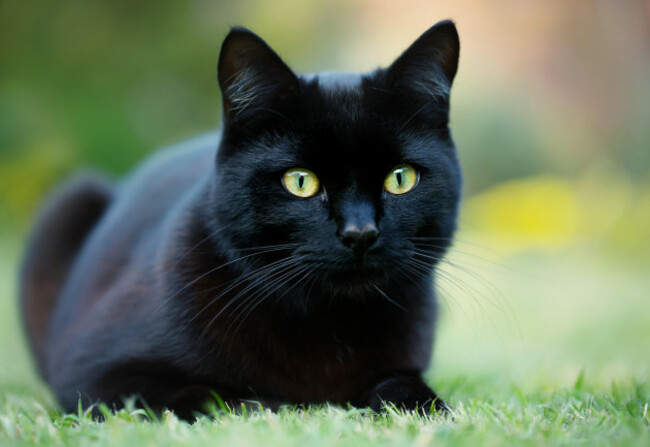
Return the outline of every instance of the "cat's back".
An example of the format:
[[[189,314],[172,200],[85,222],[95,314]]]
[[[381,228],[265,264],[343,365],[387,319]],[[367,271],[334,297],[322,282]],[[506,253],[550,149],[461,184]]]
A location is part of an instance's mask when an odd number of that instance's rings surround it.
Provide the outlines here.
[[[183,142],[161,149],[148,158],[129,175],[117,188],[115,200],[97,231],[99,235],[95,238],[100,240],[102,236],[112,238],[114,243],[119,243],[118,239],[131,244],[144,235],[153,233],[175,209],[183,199],[200,185],[214,168],[216,161],[216,151],[220,137],[218,132],[204,134]]]
[[[117,188],[114,200],[88,242],[87,251],[104,251],[104,260],[107,252],[113,252],[125,262],[135,255],[136,249],[152,239],[156,239],[162,227],[178,213],[182,213],[184,204],[189,196],[200,193],[199,189],[205,184],[216,163],[216,149],[219,143],[219,134],[215,132],[201,135],[186,141],[159,150],[141,164]],[[88,260],[97,259],[96,255],[80,254]]]
[[[115,188],[113,200],[91,233],[77,256],[60,296],[60,300],[54,313],[50,331],[50,335],[65,333],[66,328],[112,296],[130,297],[135,294],[148,295],[154,284],[138,285],[139,278],[148,270],[155,268],[157,252],[165,243],[165,233],[173,226],[181,226],[193,197],[202,193],[202,188],[209,179],[209,173],[214,168],[216,149],[219,142],[219,134],[215,132],[199,136],[185,142],[162,149],[146,160]]]
[[[211,177],[209,173],[214,166],[220,135],[216,131],[158,151],[145,161],[120,183],[115,184],[92,172],[81,172],[64,182],[44,202],[30,234],[20,272],[20,306],[29,341],[34,351],[39,371],[48,378],[53,359],[57,368],[69,360],[72,351],[91,333],[106,324],[117,324],[121,315],[132,320],[142,315],[148,297],[154,296],[151,279],[143,285],[146,269],[150,269],[159,247],[164,246],[164,234],[175,220],[178,227],[183,226],[184,211]],[[96,313],[106,306],[113,307],[112,320]]]

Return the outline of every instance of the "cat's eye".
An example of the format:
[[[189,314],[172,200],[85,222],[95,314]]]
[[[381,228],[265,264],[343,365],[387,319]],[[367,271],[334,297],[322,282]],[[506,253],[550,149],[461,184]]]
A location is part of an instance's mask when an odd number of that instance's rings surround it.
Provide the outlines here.
[[[413,189],[417,185],[419,178],[419,173],[412,166],[405,164],[394,167],[385,179],[384,184],[385,190],[393,194],[403,194]]]
[[[283,176],[282,182],[286,190],[293,195],[304,198],[310,197],[316,194],[320,188],[320,182],[316,175],[312,171],[301,168],[292,168],[285,172]]]

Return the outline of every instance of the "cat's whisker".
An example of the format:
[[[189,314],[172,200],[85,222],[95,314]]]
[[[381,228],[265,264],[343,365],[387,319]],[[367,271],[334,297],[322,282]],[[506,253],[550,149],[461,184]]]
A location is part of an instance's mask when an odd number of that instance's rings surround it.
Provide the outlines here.
[[[450,299],[457,303],[461,310],[465,315],[468,320],[472,320],[463,305],[456,298],[455,294],[449,292],[442,282],[435,281],[437,285],[436,289],[437,289],[441,298],[447,309],[451,314],[452,308],[449,303]],[[462,287],[457,283],[462,281],[447,272],[437,269],[434,276],[432,277],[432,281],[436,278],[443,280],[448,284],[457,289],[462,290]],[[432,266],[428,263],[418,259],[412,258],[408,258],[407,263],[412,269],[429,274],[433,273]],[[470,291],[470,298],[477,304],[476,299]]]
[[[172,268],[176,267],[189,255],[196,252],[194,251],[202,245],[215,236],[219,234],[234,225],[234,222],[229,224],[225,225],[212,231],[208,234],[202,239],[190,248],[173,264]]]
[[[472,289],[467,283],[463,281],[459,278],[441,268],[437,268],[435,272],[435,276],[447,279],[451,281],[460,288],[457,283],[458,282],[462,284],[469,288],[463,292],[467,292],[469,290],[476,292],[476,290]],[[414,264],[419,265],[423,268],[431,268],[430,264],[427,262],[417,258],[417,256],[421,256],[440,261],[445,261],[444,259],[436,258],[429,256],[424,256],[420,253],[414,253],[414,257],[408,260]]]
[[[440,245],[433,242],[419,241],[412,241],[416,248],[425,250],[428,249],[447,250],[451,253],[456,253],[465,257],[473,258],[479,261],[511,271],[517,271],[511,267],[496,260],[483,256],[477,254],[467,250],[458,249],[457,244],[448,246]],[[485,267],[478,263],[467,263],[467,265],[477,268],[483,268]],[[473,246],[475,244],[469,244]],[[480,245],[476,247],[480,248]]]
[[[432,272],[433,268],[429,263],[415,257],[408,259],[408,262],[415,268],[425,270]],[[454,281],[458,280],[454,276],[447,272],[439,268],[435,270],[434,277],[445,277],[445,278],[449,277],[449,279]]]
[[[316,280],[318,276],[313,274],[319,267],[323,265],[323,262],[311,263],[307,263],[303,264],[304,268],[300,273],[301,277],[287,289],[280,294],[279,294],[274,303],[275,304],[283,297],[292,289],[296,287],[303,281],[306,279],[305,285],[309,283],[310,280]],[[305,293],[304,300],[305,302],[309,302],[309,293],[312,287]]]
[[[408,275],[412,275],[415,279],[419,289],[426,295],[432,292],[428,290],[422,285],[421,280],[426,277],[430,277],[433,283],[433,273],[430,267],[426,268],[426,269],[419,265],[411,262],[411,260],[407,258],[406,262],[402,263],[398,268],[398,270],[406,270],[405,277],[410,280],[413,279]],[[452,309],[447,299],[442,299],[446,309],[451,313]]]
[[[252,275],[259,272],[264,270],[277,264],[284,261],[287,258],[283,258],[260,266],[233,278],[233,279],[220,283],[208,288],[202,289],[202,292],[208,292],[220,288],[227,286],[234,285],[236,287],[237,284],[246,279],[246,275]],[[260,254],[267,253],[273,251],[279,251],[284,250],[284,248],[280,248],[276,250],[270,250],[257,253],[250,255],[251,257],[256,254]],[[249,256],[244,256],[238,259],[240,260],[250,257]]]
[[[248,305],[234,318],[226,332],[227,335],[231,327],[239,318],[240,322],[233,332],[232,337],[233,339],[246,320],[260,304],[279,289],[297,277],[310,270],[309,265],[299,265],[291,271],[286,272],[279,278],[278,278],[269,286],[265,286],[259,291],[252,295]],[[285,290],[281,293],[280,297],[284,295],[297,286],[306,276],[302,276],[299,280],[293,283]],[[233,312],[236,312],[236,308]]]
[[[431,292],[431,290],[423,286],[422,279],[429,278],[431,282],[433,281],[432,270],[430,266],[425,268],[418,265],[409,261],[411,260],[407,260],[401,264],[398,269],[406,270],[405,277],[410,280],[415,279],[414,283],[416,284],[418,288],[423,292],[423,296],[428,296]],[[408,275],[413,275],[413,278],[412,278]]]
[[[488,252],[498,257],[501,255],[497,252],[496,252],[491,248],[485,245],[479,243],[475,241],[472,241],[455,237],[438,237],[416,236],[411,237],[405,238],[413,242],[449,242],[453,244],[454,249],[459,245],[471,247]]]
[[[226,290],[223,292],[226,293],[243,283],[248,281],[251,282],[247,288],[241,291],[244,293],[251,288],[255,286],[255,281],[262,281],[268,278],[268,276],[276,274],[280,270],[291,265],[296,259],[301,259],[303,255],[292,255],[261,266],[261,267],[252,270],[245,274],[240,276],[238,281]]]
[[[400,309],[405,312],[409,311],[404,307],[392,299],[382,290],[376,285],[373,285],[374,289],[384,298],[390,303],[394,305]]]
[[[460,270],[469,275],[480,281],[484,281],[482,277],[474,272],[458,264],[458,263],[440,255],[435,255],[434,253],[417,248],[410,250],[412,254],[432,261],[441,263]]]
[[[498,328],[493,320],[487,317],[486,307],[481,299],[487,299],[489,303],[497,309],[502,309],[483,293],[463,280],[445,271],[441,270],[438,277],[441,281],[441,286],[443,282],[457,290],[462,297],[469,298],[470,309],[472,310],[473,319],[476,321],[480,320],[489,325],[498,332]],[[452,298],[457,302],[458,306],[463,312],[468,320],[472,319],[465,308],[467,301],[462,301],[456,298],[456,294],[448,290],[448,298]],[[477,326],[474,323],[472,327]]]
[[[289,263],[294,258],[298,257],[300,255],[294,255],[275,261],[238,277],[224,290],[223,290],[216,296],[210,299],[210,301],[186,323],[185,327],[188,326],[206,310],[217,302],[220,298],[240,285],[246,282],[260,277],[265,278],[267,274],[272,274],[276,268],[281,268]],[[234,296],[237,297],[242,293],[246,293],[252,287],[252,283]],[[225,310],[226,305],[221,311],[221,312]]]
[[[486,296],[490,303],[497,308],[504,305],[504,301],[511,312],[512,310],[500,291],[492,284],[481,275],[453,261],[447,259],[437,258],[417,249],[413,251],[417,254],[416,255],[431,259],[438,259],[446,265],[459,270],[472,278],[481,284],[488,292],[490,296]],[[497,302],[492,301],[494,297]]]
[[[491,305],[495,308],[502,310],[503,303],[499,300],[497,294],[497,302],[493,301],[494,293],[493,288],[486,285],[480,276],[465,268],[454,263],[448,263],[443,261],[443,265],[447,265],[456,268],[477,280],[493,296],[488,296],[484,293],[481,293],[478,289],[452,273],[441,268],[436,269],[436,277],[443,281],[457,290],[461,295],[470,299],[473,306],[477,306],[481,311],[474,310],[474,315],[481,315],[484,320],[486,317],[486,312],[481,298],[485,299]],[[457,300],[455,294],[447,291],[445,298],[450,298],[455,300],[468,319],[471,319],[464,308],[464,304]],[[416,258],[411,258],[410,261],[424,266],[428,265],[426,262]],[[498,329],[491,319],[488,323],[496,330]],[[442,281],[438,286],[443,286]]]
[[[430,275],[431,273],[430,269],[425,270],[421,268],[415,264],[410,261],[412,260],[405,260],[401,265],[396,268],[406,272],[409,274],[413,275],[413,279],[407,275],[406,275],[409,280],[414,279],[421,280]]]
[[[240,257],[224,263],[217,266],[207,271],[195,278],[189,282],[184,286],[163,300],[161,302],[161,306],[165,304],[184,291],[188,288],[195,284],[199,281],[219,270],[223,268],[233,264],[244,259],[270,252],[282,250],[286,248],[282,248],[278,249],[270,249],[257,252],[246,255]]]
[[[242,277],[237,283],[232,285],[210,300],[209,303],[200,311],[202,312],[216,303],[219,299],[238,286],[249,281],[249,284],[233,296],[218,312],[203,329],[202,334],[207,332],[214,322],[232,305],[242,296],[243,296],[262,282],[270,280],[275,276],[291,268],[294,263],[302,257],[295,255],[275,262],[254,271],[249,274]]]
[[[488,303],[496,309],[503,311],[505,309],[504,315],[508,315],[509,318],[516,320],[516,315],[510,303],[500,290],[495,285],[489,281],[482,275],[474,271],[456,263],[448,263],[449,266],[457,269],[475,280],[486,290],[487,294],[480,294],[483,298],[487,299]],[[473,290],[477,290],[475,287]]]
[[[284,244],[277,244],[262,246],[258,246],[243,248],[232,248],[225,251],[232,251],[243,252],[255,250],[278,249],[283,249],[296,248],[301,245],[297,243],[286,243]]]
[[[476,329],[476,312],[472,312],[473,318],[466,308],[449,287],[455,288],[456,287],[448,282],[436,282],[436,286],[437,294],[441,302],[445,303],[445,308],[452,317],[455,313],[455,309],[459,309],[466,320],[470,322],[469,326],[475,335],[477,334]],[[455,306],[451,306],[453,302]]]
[[[318,279],[316,275],[311,275],[311,284],[307,290],[306,293],[306,299],[309,300],[312,291],[314,286],[315,286],[318,281]],[[323,265],[322,261],[321,263],[318,263],[311,268],[315,270]],[[308,279],[308,283],[309,285],[309,281]]]
[[[289,275],[293,274],[298,267],[297,262],[292,261],[286,265],[275,269],[267,275],[264,276],[256,280],[243,290],[232,298],[228,305],[237,301],[243,296],[244,297],[238,305],[232,310],[232,314],[236,315],[237,311],[245,305],[249,301],[254,301],[256,297],[264,293],[273,287]],[[247,291],[252,291],[252,293],[246,295]],[[261,287],[257,288],[260,284],[261,282]]]
[[[269,294],[281,287],[296,276],[296,270],[301,270],[301,266],[296,261],[289,264],[286,269],[279,267],[268,275],[251,284],[246,288],[253,288],[263,281],[265,282],[261,289],[258,289],[248,296],[244,296],[243,291],[234,296],[218,314],[214,316],[201,334],[199,341],[206,335],[209,328],[218,319],[225,309],[237,301],[243,296],[240,303],[230,312],[232,316],[230,323],[224,333],[224,337],[226,337],[235,323],[241,319],[241,323],[237,327],[232,335],[231,340],[230,347],[239,328],[259,304],[266,299]],[[265,292],[275,285],[275,288],[266,294]],[[238,312],[239,308],[243,308],[242,310]]]

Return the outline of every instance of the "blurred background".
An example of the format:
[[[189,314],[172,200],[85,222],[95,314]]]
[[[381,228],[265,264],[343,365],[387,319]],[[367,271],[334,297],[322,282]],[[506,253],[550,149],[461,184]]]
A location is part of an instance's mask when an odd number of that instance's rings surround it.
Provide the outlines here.
[[[296,71],[362,71],[389,64],[427,28],[445,17],[455,20],[461,37],[461,60],[451,99],[451,125],[465,173],[465,190],[458,242],[439,279],[443,314],[431,379],[442,384],[440,392],[455,399],[481,394],[508,393],[510,383],[570,385],[581,374],[595,384],[647,380],[650,367],[650,1],[615,2],[607,0],[447,1],[417,0],[273,0],[154,2],[112,1],[21,2],[0,0],[0,355],[0,392],[41,392],[24,345],[15,306],[17,270],[23,243],[38,204],[54,184],[81,167],[94,166],[118,178],[155,149],[219,126],[220,101],[215,68],[220,44],[230,25],[241,24],[259,33]]]

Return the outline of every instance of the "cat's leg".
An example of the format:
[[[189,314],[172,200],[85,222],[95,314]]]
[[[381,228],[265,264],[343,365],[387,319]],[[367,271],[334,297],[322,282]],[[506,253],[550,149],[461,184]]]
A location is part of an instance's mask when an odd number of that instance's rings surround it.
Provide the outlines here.
[[[386,378],[374,384],[370,389],[363,393],[361,397],[353,402],[354,405],[360,407],[368,407],[375,411],[381,411],[385,404],[392,404],[401,409],[411,411],[418,411],[424,414],[430,414],[432,411],[438,413],[445,413],[449,411],[449,407],[439,398],[437,394],[422,381],[419,373],[411,374],[397,374]]]
[[[220,405],[225,404],[230,411],[239,412],[244,409],[247,411],[258,411],[264,409],[277,411],[287,402],[275,399],[266,399],[257,397],[248,399],[239,397],[233,397],[238,393],[221,392],[207,386],[201,385],[194,385],[182,389],[173,395],[166,404],[165,408],[171,410],[178,418],[188,421],[192,421],[196,416],[210,410],[209,406],[220,408]]]
[[[91,408],[93,416],[100,420],[104,418],[96,404],[105,403],[113,411],[123,408],[126,401],[134,398],[136,407],[151,409],[159,417],[165,410],[170,410],[179,418],[189,422],[195,421],[197,415],[210,413],[212,408],[219,408],[222,402],[235,412],[239,411],[244,407],[248,410],[270,409],[276,411],[284,402],[272,399],[260,399],[256,396],[245,398],[244,393],[231,390],[227,387],[197,383],[191,378],[164,362],[131,361],[117,365],[93,378],[86,376],[87,382],[80,388],[68,388],[62,393],[57,393],[57,397],[66,411],[75,412],[80,398],[83,409]]]
[[[173,388],[174,383],[158,379],[149,379],[150,384],[154,382],[159,389],[155,390],[150,388],[144,391],[133,395],[136,399],[136,406],[145,407],[150,409],[159,416],[165,411],[169,410],[180,419],[190,422],[195,421],[198,416],[211,413],[215,409],[219,409],[224,404],[229,411],[239,413],[244,409],[249,412],[265,409],[276,411],[287,402],[270,399],[260,399],[256,398],[246,399],[234,397],[234,393],[227,392],[204,385],[190,385],[179,388]],[[128,396],[118,395],[106,396],[97,400],[109,402],[109,408],[120,409]],[[94,410],[93,414],[97,416],[98,412]],[[99,415],[100,420],[103,415]]]
[[[90,410],[94,418],[101,421],[105,418],[98,405],[100,403],[104,404],[112,411],[123,409],[127,401],[132,400],[136,408],[144,408],[150,410],[159,417],[167,410],[171,411],[180,419],[190,422],[194,420],[198,414],[204,413],[208,408],[209,403],[219,405],[210,387],[202,385],[184,385],[170,378],[145,375],[137,376],[129,375],[126,380],[120,380],[116,383],[97,383],[85,391],[77,393],[83,408]],[[72,399],[65,401],[60,399],[66,411],[75,412]]]
[[[202,385],[191,385],[178,390],[169,397],[166,401],[159,404],[158,410],[170,410],[180,419],[190,422],[195,419],[196,415],[205,412],[210,404],[219,405],[219,403],[215,397],[215,393],[220,398],[222,397],[214,391],[210,387]]]

